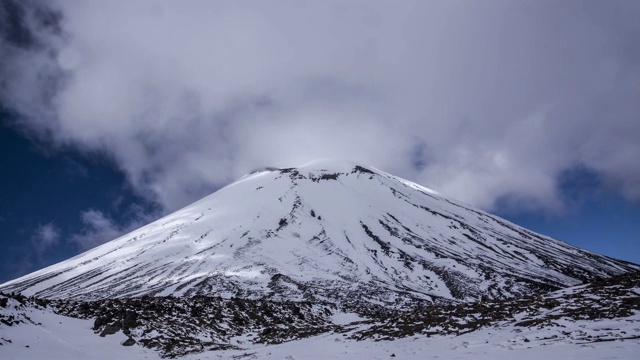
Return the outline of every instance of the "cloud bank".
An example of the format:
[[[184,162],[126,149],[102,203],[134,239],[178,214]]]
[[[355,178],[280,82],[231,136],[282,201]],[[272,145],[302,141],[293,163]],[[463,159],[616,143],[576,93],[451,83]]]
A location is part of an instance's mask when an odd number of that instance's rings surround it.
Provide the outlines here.
[[[640,199],[640,36],[640,4],[636,1],[504,1],[474,2],[424,1],[282,1],[120,1],[98,2],[64,1],[5,3],[0,8],[2,39],[0,43],[0,100],[20,117],[18,125],[50,140],[53,146],[68,146],[109,155],[139,193],[170,211],[186,204],[258,167],[298,165],[316,158],[344,158],[375,166],[491,211],[500,199],[513,198],[534,210],[558,211],[564,207],[558,195],[558,177],[565,171],[582,166],[598,173],[628,199]]]

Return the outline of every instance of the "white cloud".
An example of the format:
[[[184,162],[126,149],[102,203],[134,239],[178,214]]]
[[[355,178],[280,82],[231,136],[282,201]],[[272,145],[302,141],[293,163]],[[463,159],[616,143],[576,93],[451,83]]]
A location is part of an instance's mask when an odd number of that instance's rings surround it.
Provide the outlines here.
[[[70,237],[70,240],[78,245],[82,249],[88,249],[96,246],[100,244],[114,239],[121,235],[123,231],[109,216],[98,210],[89,209],[81,212],[81,217],[84,228],[80,233],[75,234]]]
[[[36,247],[39,251],[43,251],[57,244],[58,244],[61,234],[60,229],[52,222],[46,224],[38,226],[33,233],[32,238],[36,243]]]
[[[156,1],[127,1],[91,2],[55,1],[61,15],[61,36],[38,26],[37,16],[26,17],[39,46],[19,47],[5,39],[0,46],[6,57],[0,66],[2,101],[24,116],[22,125],[42,134],[47,132],[56,144],[72,145],[87,151],[103,151],[113,158],[136,190],[171,211],[252,170],[267,165],[290,166],[325,157],[340,157],[371,164],[489,210],[501,196],[517,196],[538,209],[561,210],[556,187],[558,174],[579,164],[594,169],[613,182],[628,198],[640,198],[640,101],[640,50],[635,46],[640,30],[636,17],[640,8],[635,2],[540,1],[533,3],[503,2],[463,3],[444,1],[272,1],[268,2]],[[90,228],[109,233],[115,226],[110,219],[92,215]]]
[[[116,238],[127,232],[131,231],[148,223],[154,218],[155,214],[146,214],[139,208],[133,207],[128,210],[128,219],[124,224],[119,224],[107,214],[95,209],[88,209],[79,213],[83,224],[83,229],[79,232],[70,236],[70,241],[78,246],[80,250],[86,250]]]

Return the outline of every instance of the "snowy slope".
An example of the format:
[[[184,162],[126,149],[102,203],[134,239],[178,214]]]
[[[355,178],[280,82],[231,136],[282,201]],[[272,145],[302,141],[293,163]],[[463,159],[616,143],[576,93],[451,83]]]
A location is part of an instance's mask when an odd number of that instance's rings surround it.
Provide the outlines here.
[[[418,336],[387,341],[366,340],[362,341],[347,340],[339,334],[331,333],[276,345],[255,345],[237,340],[245,348],[192,354],[179,358],[184,360],[209,359],[285,359],[307,360],[342,359],[388,359],[421,360],[426,357],[446,359],[503,360],[518,359],[522,360],[561,359],[597,360],[602,359],[636,359],[640,349],[640,340],[611,341],[586,344],[557,338],[565,328],[547,328],[533,331],[525,336],[550,340],[534,340],[528,343],[523,342],[524,334],[504,329],[493,329],[489,328],[459,336],[432,337]],[[12,337],[13,342],[0,347],[0,359],[163,359],[158,352],[138,346],[125,347],[119,345],[125,338],[121,333],[103,338],[91,333],[91,321],[74,319],[44,312],[32,316],[43,325],[23,324],[9,332],[0,325],[0,337]],[[634,316],[634,322],[613,320],[606,320],[598,322],[580,322],[574,325],[586,330],[601,331],[608,328],[634,333],[640,321],[640,316]]]
[[[265,346],[257,346],[247,349],[207,353],[209,359],[228,359],[232,358],[251,359],[284,359],[307,360],[342,359],[388,359],[421,360],[427,358],[485,360],[507,360],[574,359],[579,360],[624,359],[629,360],[637,358],[640,347],[640,341],[622,341],[587,344],[582,345],[568,342],[524,344],[515,342],[522,338],[517,334],[490,329],[457,337],[429,338],[423,336],[407,339],[400,339],[388,342],[370,340],[358,342],[349,341],[336,334],[325,335],[277,345]],[[541,337],[554,337],[561,331],[550,329],[538,332]],[[618,326],[618,323],[612,321],[598,324],[595,326]],[[183,359],[202,359],[202,355],[191,355]]]
[[[49,301],[0,294],[0,359],[83,359],[120,358],[247,359],[422,359],[426,357],[453,359],[531,359],[551,358],[572,359],[636,359],[640,344],[640,273],[630,273],[605,280],[552,292],[515,299],[430,307],[411,312],[399,311],[394,314],[372,317],[346,313],[332,306],[306,303],[280,303],[271,301],[225,300],[218,298],[162,298],[154,297],[78,302],[65,300]],[[138,316],[122,323],[132,312]],[[88,319],[84,320],[60,315],[62,314]]]
[[[121,333],[106,337],[99,337],[90,330],[94,321],[77,319],[55,314],[48,309],[30,304],[21,304],[11,298],[6,305],[0,304],[0,316],[5,319],[11,317],[22,320],[10,326],[0,321],[0,359],[7,359],[114,359],[160,359],[159,354],[153,350],[140,347],[125,347],[120,345],[128,338]],[[0,296],[0,303],[4,302],[5,297]]]
[[[211,295],[298,300],[326,300],[347,303],[355,299],[377,304],[405,304],[416,299],[431,301],[454,301],[515,296],[538,290],[551,290],[633,270],[640,270],[639,266],[588,252],[527,230],[413,183],[378,170],[351,163],[331,161],[314,163],[296,168],[263,170],[249,175],[203,199],[157,221],[73,258],[1,285],[0,290],[48,298],[94,299],[148,295],[167,295],[182,296]]]

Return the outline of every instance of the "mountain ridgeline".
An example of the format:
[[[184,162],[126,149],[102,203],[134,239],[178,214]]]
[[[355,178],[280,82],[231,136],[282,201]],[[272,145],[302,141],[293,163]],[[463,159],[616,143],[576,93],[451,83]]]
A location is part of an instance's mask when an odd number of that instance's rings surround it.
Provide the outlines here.
[[[145,296],[167,296],[184,297],[207,296],[284,301],[313,301],[347,306],[367,304],[398,308],[415,303],[454,303],[515,297],[535,292],[555,290],[640,269],[637,265],[595,254],[525,229],[505,220],[446,197],[414,183],[372,168],[346,162],[319,162],[297,168],[271,169],[255,172],[174,213],[112,241],[70,259],[1,285],[0,291],[48,299],[94,300]]]

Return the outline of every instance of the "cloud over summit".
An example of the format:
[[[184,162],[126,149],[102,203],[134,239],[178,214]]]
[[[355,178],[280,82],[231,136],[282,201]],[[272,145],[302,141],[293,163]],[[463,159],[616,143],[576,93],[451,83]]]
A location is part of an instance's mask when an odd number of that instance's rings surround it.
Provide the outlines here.
[[[585,1],[488,2],[364,1],[276,1],[270,2],[226,1],[124,1],[96,2],[56,1],[3,5],[0,16],[20,20],[3,29],[0,96],[3,104],[21,115],[21,125],[39,134],[48,134],[53,143],[108,154],[138,191],[171,211],[256,168],[267,166],[292,166],[320,157],[345,158],[370,164],[489,210],[504,195],[528,200],[537,209],[561,209],[556,179],[565,170],[581,165],[599,173],[631,200],[640,198],[640,100],[640,51],[638,47],[640,6],[634,1],[591,2]],[[29,33],[28,46],[7,33]]]

